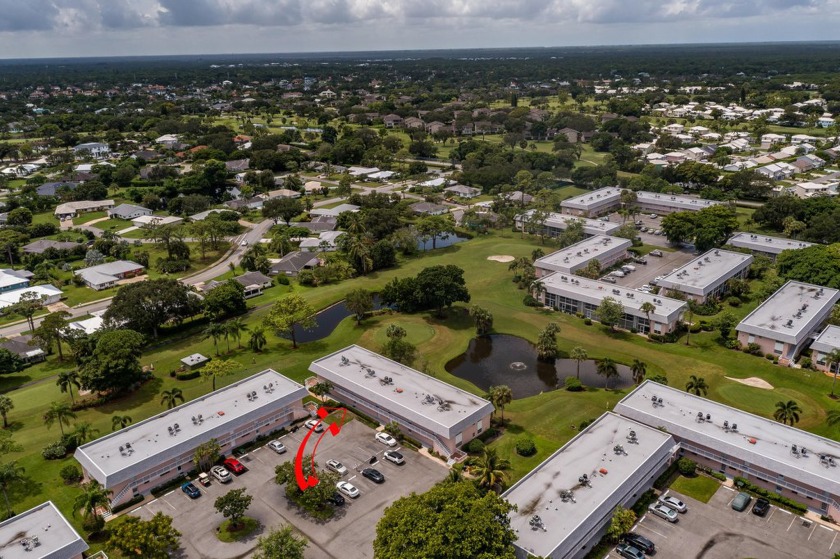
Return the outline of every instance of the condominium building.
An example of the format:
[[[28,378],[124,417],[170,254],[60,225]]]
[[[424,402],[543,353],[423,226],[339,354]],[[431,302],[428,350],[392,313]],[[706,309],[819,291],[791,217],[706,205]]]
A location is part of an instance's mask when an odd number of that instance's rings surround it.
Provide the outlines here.
[[[50,500],[27,511],[16,515],[0,523],[0,547],[3,559],[82,559],[89,546]]]
[[[621,224],[607,221],[597,220],[556,213],[549,213],[542,223],[542,227],[540,229],[539,224],[530,223],[535,210],[529,210],[514,217],[516,226],[520,231],[524,227],[529,231],[537,232],[541,229],[544,234],[554,237],[558,236],[564,232],[572,223],[580,222],[583,226],[584,236],[610,235],[620,228]]]
[[[723,204],[723,202],[711,200],[706,200],[693,197],[641,191],[638,191],[635,206],[640,210],[644,212],[650,212],[663,215],[683,211],[698,211],[713,206]]]
[[[742,232],[736,232],[730,239],[727,244],[739,248],[743,248],[749,250],[755,254],[763,255],[775,259],[783,250],[796,250],[809,247],[815,245],[812,243],[794,240],[785,238]]]
[[[811,357],[813,365],[819,370],[834,373],[840,373],[840,362],[833,362],[829,365],[827,358],[833,351],[840,350],[840,327],[833,325],[829,325],[820,333],[811,345]]]
[[[594,217],[612,211],[620,206],[620,197],[623,189],[616,187],[606,187],[567,199],[561,202],[562,213],[582,217]]]
[[[621,194],[624,189],[616,187],[606,187],[571,198],[561,202],[561,207],[564,214],[586,217],[595,217],[621,208]],[[694,197],[641,191],[636,191],[636,200],[633,205],[641,212],[649,212],[663,215],[680,211],[697,211],[712,206],[721,204],[721,201],[706,200]]]
[[[595,260],[599,263],[600,269],[605,269],[628,258],[628,250],[632,245],[631,241],[623,238],[600,235],[596,235],[570,246],[537,259],[534,264],[537,277],[542,277],[555,272],[561,272],[572,274],[579,270],[587,267],[590,261]]]
[[[746,278],[750,265],[754,259],[752,255],[718,249],[713,249],[698,257],[664,277],[657,284],[661,289],[679,292],[695,301],[702,303],[711,298],[718,298],[726,294],[728,290],[728,280],[736,278]]]

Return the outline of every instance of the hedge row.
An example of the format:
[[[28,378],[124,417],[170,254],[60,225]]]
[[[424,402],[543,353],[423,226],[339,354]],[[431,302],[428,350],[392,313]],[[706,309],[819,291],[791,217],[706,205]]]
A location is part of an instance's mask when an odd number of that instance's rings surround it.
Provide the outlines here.
[[[800,514],[804,514],[809,509],[806,505],[762,488],[755,485],[745,478],[741,477],[735,477],[734,480],[736,486],[755,494],[777,504]]]

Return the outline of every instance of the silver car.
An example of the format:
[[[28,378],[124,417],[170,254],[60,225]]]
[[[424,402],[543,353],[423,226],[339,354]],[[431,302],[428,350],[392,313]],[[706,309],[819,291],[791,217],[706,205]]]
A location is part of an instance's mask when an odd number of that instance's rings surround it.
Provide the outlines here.
[[[671,496],[664,496],[659,498],[659,502],[676,511],[680,513],[684,513],[687,512],[687,507],[685,503],[675,497]]]
[[[656,503],[649,506],[649,512],[666,520],[673,523],[678,521],[678,513],[674,510],[667,506],[661,503]]]
[[[278,440],[273,440],[269,442],[267,446],[278,454],[284,454],[287,450],[284,444]]]

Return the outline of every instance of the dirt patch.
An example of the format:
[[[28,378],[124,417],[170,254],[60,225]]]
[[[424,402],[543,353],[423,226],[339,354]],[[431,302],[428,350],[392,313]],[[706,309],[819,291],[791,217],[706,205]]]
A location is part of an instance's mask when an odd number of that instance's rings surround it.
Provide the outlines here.
[[[728,376],[724,378],[749,386],[762,389],[769,390],[773,390],[774,386],[762,379],[757,377],[751,377],[742,379],[730,377]]]
[[[487,260],[492,261],[504,263],[508,263],[513,261],[516,259],[512,256],[508,255],[493,255],[487,257]]]

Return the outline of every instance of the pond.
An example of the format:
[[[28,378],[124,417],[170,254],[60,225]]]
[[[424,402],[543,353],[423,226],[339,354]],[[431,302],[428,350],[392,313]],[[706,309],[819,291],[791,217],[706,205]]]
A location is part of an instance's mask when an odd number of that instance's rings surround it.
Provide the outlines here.
[[[320,340],[329,336],[341,321],[354,314],[346,307],[344,300],[322,310],[315,315],[317,326],[309,330],[305,330],[295,325],[295,334],[297,343],[306,343]],[[374,309],[379,310],[381,306],[378,295],[374,295]]]
[[[489,390],[490,386],[505,384],[510,387],[514,398],[524,398],[564,386],[565,378],[577,376],[577,361],[570,359],[557,359],[554,364],[538,361],[536,348],[525,339],[510,335],[499,334],[472,338],[467,351],[446,364],[446,370],[457,377],[467,380],[484,390]],[[605,378],[598,375],[596,362],[592,359],[580,362],[580,379],[583,385],[604,388]],[[628,366],[617,364],[619,376],[609,380],[609,388],[624,388],[632,385],[632,372]]]
[[[466,237],[460,237],[456,235],[440,236],[439,234],[433,244],[432,238],[426,240],[419,238],[418,241],[418,249],[422,251],[430,250],[434,247],[438,249],[450,246],[468,240]]]

